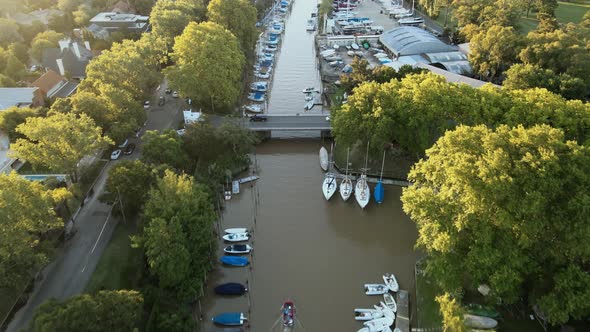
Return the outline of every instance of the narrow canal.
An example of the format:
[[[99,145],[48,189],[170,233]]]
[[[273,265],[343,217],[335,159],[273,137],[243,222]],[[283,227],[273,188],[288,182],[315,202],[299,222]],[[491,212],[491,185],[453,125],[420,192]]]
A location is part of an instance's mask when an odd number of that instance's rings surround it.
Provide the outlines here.
[[[250,320],[245,330],[258,332],[283,330],[281,323],[276,324],[282,302],[288,298],[293,300],[297,308],[297,317],[300,322],[292,331],[356,331],[363,326],[354,320],[353,308],[370,308],[382,300],[382,296],[366,296],[363,289],[363,283],[381,283],[383,273],[396,273],[401,288],[411,292],[411,311],[415,313],[414,278],[414,264],[419,254],[413,249],[417,234],[416,227],[403,212],[400,200],[401,188],[396,186],[386,186],[384,203],[379,206],[372,202],[362,211],[352,197],[346,203],[336,194],[329,202],[325,201],[321,189],[324,174],[319,166],[318,152],[322,142],[306,133],[300,138],[274,139],[258,145],[254,156],[256,173],[261,178],[254,183],[242,185],[240,193],[227,202],[219,228],[246,227],[253,230],[253,236],[249,243],[254,247],[250,267],[233,268],[217,265],[209,277],[205,297],[200,303],[203,318],[202,331],[223,331],[211,324],[210,317],[223,312],[244,312]],[[303,113],[304,100],[301,91],[305,86],[319,86],[320,80],[317,68],[312,34],[305,31],[306,21],[317,4],[314,0],[296,0],[286,22],[286,29],[275,73],[269,105],[270,113],[286,114]],[[227,282],[247,283],[251,292],[241,297],[225,297],[214,295],[213,286]],[[219,241],[218,258],[223,254],[222,248],[225,244]],[[311,111],[318,113],[322,111],[318,108]]]

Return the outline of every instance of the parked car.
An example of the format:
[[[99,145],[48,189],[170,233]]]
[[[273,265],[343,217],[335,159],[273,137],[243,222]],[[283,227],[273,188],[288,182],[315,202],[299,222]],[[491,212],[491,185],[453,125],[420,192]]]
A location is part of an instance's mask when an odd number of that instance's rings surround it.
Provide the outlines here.
[[[149,109],[150,107],[150,101],[145,101],[144,104],[144,109]]]
[[[165,91],[166,94],[171,94],[172,92],[173,91],[169,88],[168,87]]]
[[[185,133],[185,129],[178,129],[180,130],[176,130],[176,131],[179,136],[183,136]]]
[[[126,147],[128,143],[128,139],[124,139],[126,140],[122,143],[118,145],[118,148],[122,149]]]
[[[121,153],[121,150],[119,149],[115,150],[111,153],[111,160],[117,160],[119,157]]]
[[[178,92],[177,91],[173,91],[172,94],[172,95],[174,98],[178,98],[179,96]]]
[[[136,145],[133,143],[129,143],[123,152],[126,155],[130,155],[134,152]]]
[[[267,121],[267,117],[265,116],[259,115],[255,115],[251,117],[250,117],[249,121],[254,122],[263,122]]]
[[[165,98],[164,96],[160,96],[158,101],[158,105],[161,106],[163,106],[165,103]]]

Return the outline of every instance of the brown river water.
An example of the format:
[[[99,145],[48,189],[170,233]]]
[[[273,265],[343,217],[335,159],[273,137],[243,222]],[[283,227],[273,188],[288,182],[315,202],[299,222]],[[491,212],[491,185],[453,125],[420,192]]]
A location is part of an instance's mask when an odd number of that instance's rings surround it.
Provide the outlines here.
[[[352,197],[344,203],[337,192],[329,202],[324,199],[321,189],[324,174],[319,165],[318,152],[322,141],[313,139],[270,140],[257,146],[255,158],[260,179],[253,184],[242,184],[240,193],[227,202],[219,228],[246,227],[253,230],[253,236],[249,243],[254,247],[250,267],[226,267],[218,264],[209,278],[205,297],[201,302],[204,321],[202,331],[222,331],[213,326],[209,319],[218,313],[232,311],[244,312],[249,318],[249,331],[281,331],[283,326],[273,326],[279,317],[281,304],[287,297],[295,301],[299,324],[292,331],[357,331],[363,324],[354,320],[353,308],[370,308],[381,300],[382,296],[366,296],[363,290],[363,283],[381,283],[383,274],[387,272],[395,273],[401,288],[414,294],[414,265],[419,254],[413,249],[417,234],[415,224],[403,213],[400,200],[401,188],[396,186],[385,186],[385,201],[380,206],[372,202],[362,211]],[[249,283],[250,292],[241,297],[221,297],[213,294],[213,286],[227,282]],[[414,296],[412,296],[411,307],[415,313]],[[219,257],[224,245],[220,240]]]

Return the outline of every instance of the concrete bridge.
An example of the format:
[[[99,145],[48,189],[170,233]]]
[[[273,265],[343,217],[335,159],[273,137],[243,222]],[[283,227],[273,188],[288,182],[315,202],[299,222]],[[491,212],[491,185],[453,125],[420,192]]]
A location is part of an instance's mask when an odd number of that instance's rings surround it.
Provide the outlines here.
[[[244,127],[248,128],[253,131],[268,135],[273,131],[320,131],[324,135],[329,134],[332,128],[329,116],[324,114],[278,115],[263,114],[258,116],[266,118],[266,121],[250,121],[252,116],[241,118],[236,118],[213,116],[206,116],[213,125],[219,125],[224,121],[234,121]]]

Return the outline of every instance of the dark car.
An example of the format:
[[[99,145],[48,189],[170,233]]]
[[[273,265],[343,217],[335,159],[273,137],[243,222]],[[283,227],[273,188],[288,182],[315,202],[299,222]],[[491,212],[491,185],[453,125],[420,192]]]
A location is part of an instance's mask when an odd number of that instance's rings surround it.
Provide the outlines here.
[[[250,117],[249,121],[254,122],[263,122],[267,121],[267,117],[265,116],[257,115],[253,115],[255,116]]]
[[[123,153],[126,155],[131,155],[135,149],[136,145],[133,143],[129,143],[131,144],[128,144]]]
[[[158,101],[158,105],[161,106],[163,106],[165,103],[165,98],[164,96],[160,96]]]

